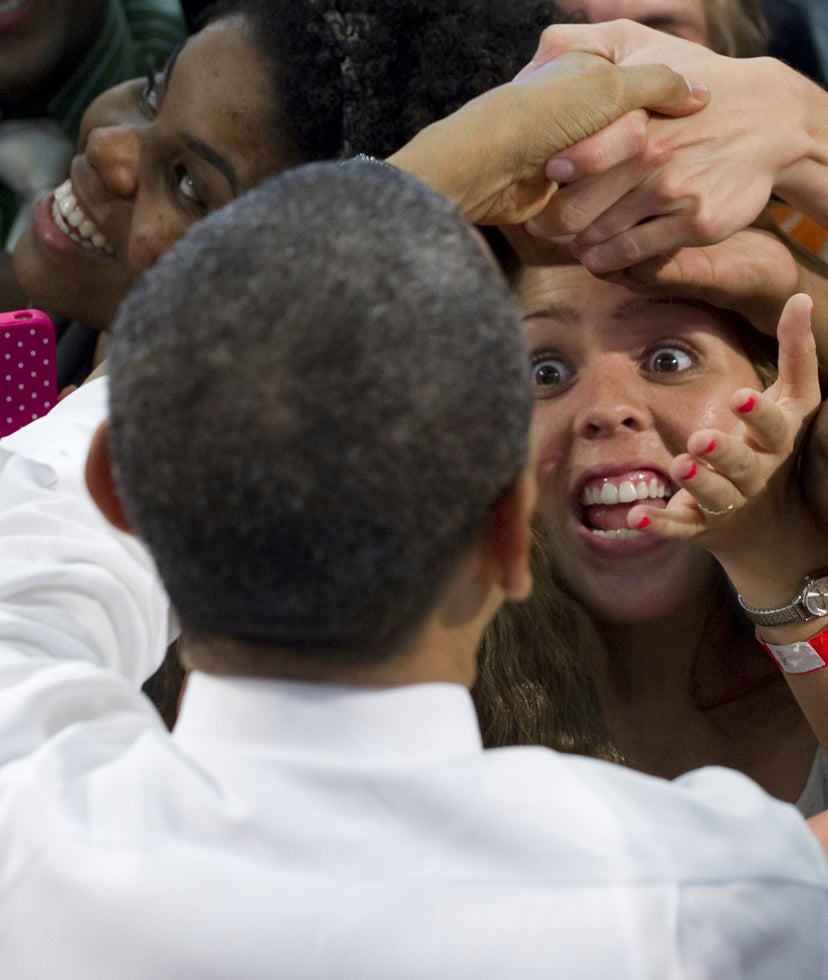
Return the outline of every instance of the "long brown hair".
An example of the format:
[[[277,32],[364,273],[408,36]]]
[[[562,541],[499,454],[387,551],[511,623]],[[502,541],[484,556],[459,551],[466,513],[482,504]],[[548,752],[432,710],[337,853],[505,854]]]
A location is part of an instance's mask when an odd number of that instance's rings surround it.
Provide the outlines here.
[[[534,586],[531,597],[522,603],[507,603],[488,627],[479,652],[477,681],[472,693],[477,711],[484,743],[488,747],[523,744],[543,745],[567,752],[620,761],[620,756],[611,741],[589,664],[583,653],[587,644],[601,643],[584,608],[566,592],[558,580],[539,531],[533,544],[533,568]]]

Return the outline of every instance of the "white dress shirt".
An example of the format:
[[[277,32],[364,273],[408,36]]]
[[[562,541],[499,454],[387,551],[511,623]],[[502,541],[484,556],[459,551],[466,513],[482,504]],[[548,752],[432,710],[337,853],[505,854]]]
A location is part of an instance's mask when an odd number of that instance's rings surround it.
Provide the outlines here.
[[[283,978],[287,980],[519,980],[538,977],[571,978],[810,980],[828,975],[828,871],[821,851],[794,807],[771,800],[745,776],[711,767],[669,783],[601,762],[528,747],[483,751],[469,692],[457,685],[431,684],[379,690],[191,675],[175,734],[169,735],[137,687],[162,656],[169,633],[165,602],[147,555],[125,535],[97,533],[70,466],[58,479],[55,441],[38,449],[32,425],[0,446],[0,644],[0,977],[12,980],[114,980]],[[39,426],[70,435],[63,402]]]

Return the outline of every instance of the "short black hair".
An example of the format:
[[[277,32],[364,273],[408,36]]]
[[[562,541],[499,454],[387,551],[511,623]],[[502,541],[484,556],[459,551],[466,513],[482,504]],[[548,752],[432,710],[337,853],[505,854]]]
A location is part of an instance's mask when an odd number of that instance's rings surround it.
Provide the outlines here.
[[[185,630],[195,637],[222,637],[358,662],[378,658],[399,647],[428,613],[442,585],[492,505],[525,466],[531,405],[527,363],[515,301],[499,272],[454,206],[419,182],[387,165],[354,161],[307,165],[275,177],[199,223],[140,280],[115,319],[110,349],[112,442],[120,493],[128,516],[151,550]]]

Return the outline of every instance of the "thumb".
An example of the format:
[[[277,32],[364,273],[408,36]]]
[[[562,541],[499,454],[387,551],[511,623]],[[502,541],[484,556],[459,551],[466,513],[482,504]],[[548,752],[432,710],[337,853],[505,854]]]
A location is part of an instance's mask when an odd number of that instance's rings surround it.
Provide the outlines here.
[[[710,93],[706,84],[702,81],[679,74],[663,64],[629,66],[622,68],[627,84],[624,94],[626,102],[624,112],[641,107],[667,116],[678,117],[694,114],[707,105],[710,99]]]

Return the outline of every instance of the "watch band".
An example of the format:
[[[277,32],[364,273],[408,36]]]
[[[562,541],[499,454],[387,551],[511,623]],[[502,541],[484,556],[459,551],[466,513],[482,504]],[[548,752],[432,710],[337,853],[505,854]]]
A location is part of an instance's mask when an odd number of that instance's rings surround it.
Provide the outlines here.
[[[770,644],[760,640],[761,644],[772,657],[783,672],[791,674],[805,674],[820,670],[828,666],[828,627],[816,636],[806,641],[800,641],[789,644]]]
[[[805,622],[828,614],[828,570],[806,574],[798,594],[785,604],[774,608],[758,608],[746,603],[742,597],[737,594],[737,600],[743,612],[750,621],[759,626],[777,626],[799,621]]]

